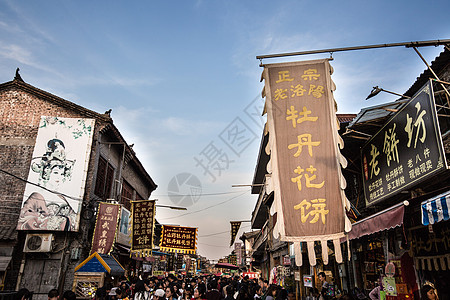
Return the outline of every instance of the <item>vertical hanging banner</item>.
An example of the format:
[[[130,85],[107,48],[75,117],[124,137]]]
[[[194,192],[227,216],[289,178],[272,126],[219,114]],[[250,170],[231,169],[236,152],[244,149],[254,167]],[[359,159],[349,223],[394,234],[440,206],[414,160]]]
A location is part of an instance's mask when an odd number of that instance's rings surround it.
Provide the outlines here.
[[[141,257],[144,256],[151,256],[152,252],[153,244],[153,240],[155,209],[155,200],[139,200],[137,201],[132,201],[132,224],[131,253],[134,253]]]
[[[319,60],[264,65],[263,77],[265,84],[263,95],[266,99],[267,122],[265,133],[270,135],[267,150],[270,157],[267,169],[272,173],[268,181],[269,193],[274,190],[274,202],[271,208],[271,215],[277,214],[277,221],[274,227],[274,236],[284,241],[294,242],[294,248],[300,249],[300,242],[307,242],[307,246],[310,265],[315,266],[314,241],[321,241],[323,263],[328,264],[328,254],[327,241],[334,241],[336,262],[342,262],[342,255],[339,242],[352,227],[345,213],[345,207],[349,208],[349,203],[344,194],[346,183],[341,171],[341,166],[345,168],[347,164],[339,149],[343,147],[343,142],[338,134],[339,124],[336,115],[337,108],[332,93],[335,87],[331,79],[332,68],[327,59]],[[296,264],[301,265],[301,251],[296,251]]]
[[[108,254],[110,253],[115,240],[118,223],[118,218],[120,211],[121,206],[118,204],[112,204],[101,202],[98,207],[97,218],[93,236],[91,252],[90,255],[96,252],[100,254]]]
[[[191,254],[195,254],[196,250],[197,238],[197,228],[176,226],[162,225],[162,235],[160,245],[160,250],[162,251],[182,253]]]
[[[237,234],[241,225],[241,222],[239,221],[230,221],[231,227],[231,236],[230,247],[232,246],[235,240]]]

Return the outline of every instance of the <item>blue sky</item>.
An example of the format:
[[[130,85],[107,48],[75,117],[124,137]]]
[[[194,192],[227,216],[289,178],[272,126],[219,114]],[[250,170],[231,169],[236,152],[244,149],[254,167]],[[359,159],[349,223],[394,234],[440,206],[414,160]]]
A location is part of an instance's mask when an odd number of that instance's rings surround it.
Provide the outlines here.
[[[135,143],[134,149],[144,166],[159,186],[154,194],[160,204],[172,204],[167,192],[170,180],[179,173],[193,174],[201,181],[203,195],[187,209],[190,214],[159,208],[157,218],[164,224],[199,227],[199,253],[215,260],[229,253],[229,220],[249,220],[257,197],[249,193],[249,188],[231,188],[232,184],[250,184],[254,172],[262,128],[259,119],[246,113],[262,106],[259,62],[256,55],[328,48],[449,38],[450,19],[447,14],[450,5],[448,1],[177,1],[11,1],[0,0],[0,83],[12,80],[16,67],[20,67],[21,75],[25,82],[100,113],[112,108],[114,122],[129,144]],[[357,113],[361,108],[395,100],[393,96],[381,94],[369,101],[364,100],[374,85],[401,93],[406,91],[425,67],[413,50],[402,47],[335,53],[332,63],[335,71],[332,77],[337,87],[335,94],[340,113]],[[215,181],[198,166],[194,158],[213,144],[230,162],[227,168],[216,174]],[[225,142],[228,130],[237,124],[248,133],[244,145],[234,151]],[[428,47],[419,49],[430,63],[443,48]],[[324,58],[329,54],[267,60],[263,63]]]

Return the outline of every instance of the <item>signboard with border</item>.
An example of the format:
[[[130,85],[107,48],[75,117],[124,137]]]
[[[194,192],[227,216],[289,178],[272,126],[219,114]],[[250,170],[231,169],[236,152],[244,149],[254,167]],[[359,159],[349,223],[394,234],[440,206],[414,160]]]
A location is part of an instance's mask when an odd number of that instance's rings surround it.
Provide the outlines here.
[[[389,120],[362,148],[361,152],[364,192],[367,206],[374,204],[393,196],[410,187],[448,168],[443,147],[435,105],[432,84],[430,80],[416,93],[414,97]]]

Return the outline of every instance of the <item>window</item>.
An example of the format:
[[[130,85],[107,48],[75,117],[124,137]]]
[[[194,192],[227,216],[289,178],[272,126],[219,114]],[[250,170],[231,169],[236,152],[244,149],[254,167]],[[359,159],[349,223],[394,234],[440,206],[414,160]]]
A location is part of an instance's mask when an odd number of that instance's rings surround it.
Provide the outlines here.
[[[110,164],[102,157],[100,157],[98,167],[95,188],[94,193],[104,201],[110,197],[113,184],[114,176],[114,169],[111,164]]]
[[[120,202],[126,209],[131,210],[131,203],[133,195],[133,188],[124,180],[122,180],[122,187],[121,200]]]

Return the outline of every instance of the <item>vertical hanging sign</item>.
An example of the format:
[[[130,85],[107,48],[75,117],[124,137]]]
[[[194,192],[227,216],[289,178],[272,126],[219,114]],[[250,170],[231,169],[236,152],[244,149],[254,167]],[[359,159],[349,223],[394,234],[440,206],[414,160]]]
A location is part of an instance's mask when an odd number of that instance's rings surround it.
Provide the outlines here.
[[[338,121],[336,115],[336,106],[332,93],[335,85],[331,80],[332,69],[327,59],[310,61],[264,65],[263,77],[265,84],[263,93],[266,97],[266,106],[268,117],[267,132],[269,136],[268,149],[271,153],[268,169],[272,171],[270,187],[274,190],[275,201],[271,208],[271,214],[277,213],[277,220],[273,234],[285,241],[292,242],[300,250],[300,242],[307,242],[310,264],[315,265],[314,241],[322,241],[322,252],[324,263],[328,264],[328,255],[327,240],[333,240],[335,247],[336,261],[342,261],[340,246],[340,240],[351,227],[349,220],[346,218],[344,206],[349,204],[344,194],[345,180],[341,172],[341,165],[346,168],[346,159],[340,154],[339,147],[343,149],[343,142],[338,133]],[[296,262],[301,265],[301,254],[296,250]]]
[[[154,227],[155,205],[155,200],[140,200],[138,201],[132,201],[132,236],[131,253],[135,253],[139,256],[150,256],[152,252],[153,244],[153,231]]]
[[[96,224],[94,231],[92,243],[91,254],[95,252],[102,254],[109,254],[113,246],[116,234],[118,222],[118,218],[120,211],[120,204],[112,204],[100,202],[98,209]]]
[[[231,227],[231,236],[230,247],[232,246],[235,240],[237,234],[241,225],[241,222],[239,221],[230,221]]]

